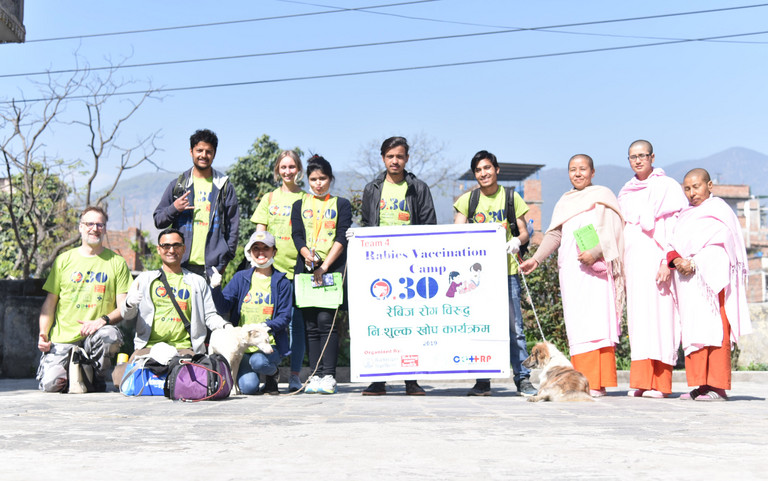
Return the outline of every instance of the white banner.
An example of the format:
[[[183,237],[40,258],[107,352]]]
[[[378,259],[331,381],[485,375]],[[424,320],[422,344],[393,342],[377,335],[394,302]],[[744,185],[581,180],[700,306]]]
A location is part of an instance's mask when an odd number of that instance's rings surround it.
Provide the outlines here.
[[[505,231],[500,224],[475,224],[355,228],[348,247],[348,289],[351,347],[351,381],[362,382],[413,379],[463,379],[508,377],[510,368],[506,242]]]

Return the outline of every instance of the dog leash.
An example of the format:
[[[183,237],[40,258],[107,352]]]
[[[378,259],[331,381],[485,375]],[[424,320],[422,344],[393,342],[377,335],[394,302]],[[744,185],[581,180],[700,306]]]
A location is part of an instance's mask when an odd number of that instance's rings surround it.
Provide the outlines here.
[[[310,381],[315,375],[319,367],[320,362],[322,361],[323,355],[331,338],[330,334],[334,329],[339,310],[341,303],[335,310],[329,334],[319,356],[318,361],[313,370],[297,391],[288,393],[287,396],[295,395],[303,392]],[[344,285],[347,269],[346,262],[342,274],[342,286]]]
[[[534,314],[535,319],[543,341],[547,341],[542,328],[537,314],[535,308],[530,291],[527,284],[525,277],[523,273],[516,255],[512,256],[517,265],[518,271],[520,275],[524,285],[528,301]]]

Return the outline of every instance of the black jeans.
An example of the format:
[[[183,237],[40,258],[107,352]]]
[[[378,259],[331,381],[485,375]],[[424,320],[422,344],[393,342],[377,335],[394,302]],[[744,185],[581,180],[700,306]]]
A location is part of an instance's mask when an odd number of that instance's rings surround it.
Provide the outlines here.
[[[302,308],[302,314],[305,320],[307,340],[309,364],[310,370],[314,370],[315,366],[318,366],[316,374],[320,376],[331,375],[335,377],[339,346],[338,328],[331,329],[333,321],[335,310],[322,308],[313,308]],[[323,353],[323,348],[326,344],[327,340],[327,346]]]

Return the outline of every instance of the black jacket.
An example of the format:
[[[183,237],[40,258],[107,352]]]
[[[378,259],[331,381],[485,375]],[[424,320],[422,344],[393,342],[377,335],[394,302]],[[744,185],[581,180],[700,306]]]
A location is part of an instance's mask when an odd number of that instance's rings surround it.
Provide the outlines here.
[[[411,218],[411,225],[433,225],[437,224],[436,216],[433,201],[429,187],[410,172],[405,171],[405,180],[407,187],[405,199]],[[385,182],[386,172],[382,172],[371,182],[365,186],[362,199],[362,226],[379,226],[379,221],[380,203],[383,183]]]

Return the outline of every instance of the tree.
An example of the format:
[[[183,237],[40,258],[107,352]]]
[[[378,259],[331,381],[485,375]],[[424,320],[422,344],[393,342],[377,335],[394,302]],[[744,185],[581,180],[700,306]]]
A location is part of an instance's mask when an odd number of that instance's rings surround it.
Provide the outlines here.
[[[276,160],[283,150],[276,141],[272,140],[268,134],[264,134],[253,143],[246,156],[238,157],[234,164],[226,171],[235,189],[238,201],[240,218],[239,245],[244,247],[256,227],[250,220],[263,195],[275,189],[276,185],[273,174]],[[242,261],[244,256],[242,250],[238,249],[236,256],[230,263],[224,276],[225,281],[230,279]],[[302,150],[297,147],[293,149],[299,156],[303,155]]]
[[[423,133],[417,133],[406,136],[409,146],[409,160],[406,166],[407,170],[426,183],[431,189],[444,187],[447,182],[452,182],[459,174],[458,170],[450,162],[446,162],[445,155],[446,144]],[[374,139],[363,145],[358,152],[358,156],[361,166],[355,171],[358,178],[366,183],[371,181],[376,175],[384,170],[380,149],[383,140]]]
[[[58,176],[45,171],[43,166],[36,164],[31,166],[32,174],[31,178],[35,199],[35,207],[40,210],[35,214],[41,221],[38,225],[31,221],[32,216],[23,214],[22,198],[18,196],[13,199],[13,207],[20,233],[24,238],[35,239],[37,230],[41,225],[46,235],[40,239],[39,250],[44,251],[68,239],[76,220],[67,202],[67,197],[71,190]],[[0,210],[0,278],[17,278],[23,275],[22,267],[23,257],[18,254],[18,246],[10,215],[7,210]],[[18,192],[25,178],[20,174],[16,174],[10,180],[5,190],[0,193],[0,204],[5,204],[10,201],[8,198],[11,186]],[[32,259],[31,269],[36,269],[36,260]]]
[[[547,340],[556,345],[558,349],[565,353],[569,353],[559,282],[556,252],[538,266],[536,270],[524,278],[527,288],[530,292],[530,299],[524,285],[521,289],[521,306],[523,310],[523,319],[527,342],[541,342],[538,322]],[[532,245],[531,256],[538,247]],[[530,300],[534,302],[532,308]]]
[[[0,149],[7,179],[12,179],[0,200],[0,207],[12,233],[19,274],[24,278],[43,276],[59,252],[79,241],[79,236],[66,221],[85,205],[103,205],[125,171],[151,160],[159,130],[125,143],[119,133],[147,100],[154,97],[151,88],[137,93],[129,93],[135,82],[115,79],[120,65],[115,65],[98,74],[86,66],[78,69],[70,76],[63,79],[49,75],[46,83],[36,83],[39,99],[12,98],[0,103]],[[72,144],[87,144],[88,154],[81,158],[63,160],[48,151],[52,146],[63,141]],[[103,166],[108,162],[116,163],[115,171],[104,172]],[[97,191],[96,186],[108,177],[107,188]],[[54,187],[52,192],[41,193],[45,186]],[[68,189],[60,190],[58,182],[64,182]]]
[[[406,135],[409,146],[409,158],[406,169],[428,185],[434,196],[435,190],[453,189],[453,182],[461,173],[452,162],[445,160],[445,143],[423,133]],[[381,144],[384,139],[374,139],[361,146],[358,152],[359,164],[356,164],[354,175],[359,186],[363,186],[375,178],[384,168],[381,155]],[[351,203],[353,219],[356,223],[360,223],[362,204],[362,189],[349,188],[347,196]]]

